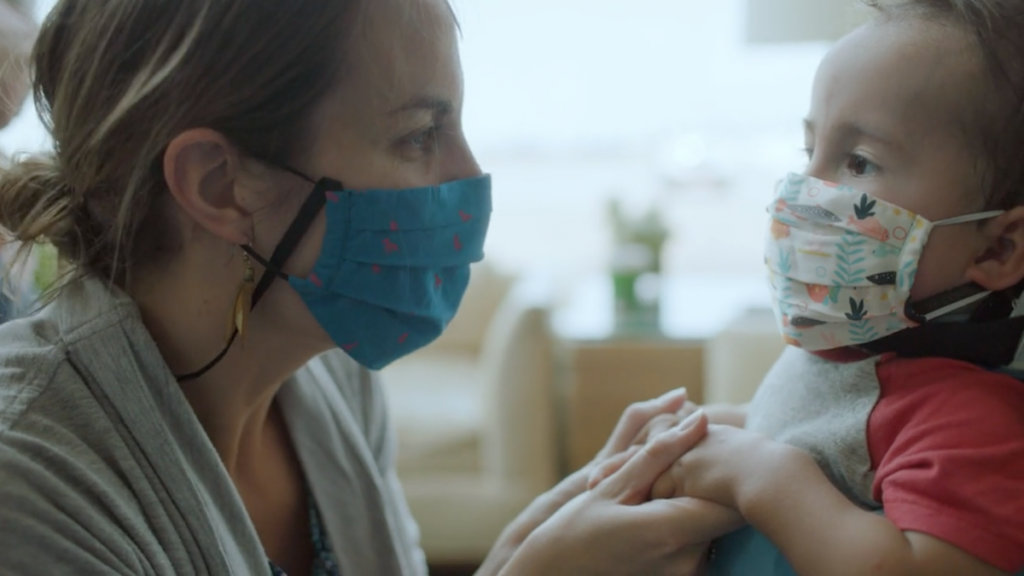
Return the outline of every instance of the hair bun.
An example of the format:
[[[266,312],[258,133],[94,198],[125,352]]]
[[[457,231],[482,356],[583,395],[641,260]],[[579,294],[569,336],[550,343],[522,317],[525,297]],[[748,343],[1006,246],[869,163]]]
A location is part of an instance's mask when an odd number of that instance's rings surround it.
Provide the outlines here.
[[[66,254],[74,250],[77,238],[75,231],[75,203],[74,195],[52,156],[36,156],[22,159],[3,159],[3,165],[0,169],[0,225],[11,239],[28,244],[47,240],[56,246],[60,252]]]

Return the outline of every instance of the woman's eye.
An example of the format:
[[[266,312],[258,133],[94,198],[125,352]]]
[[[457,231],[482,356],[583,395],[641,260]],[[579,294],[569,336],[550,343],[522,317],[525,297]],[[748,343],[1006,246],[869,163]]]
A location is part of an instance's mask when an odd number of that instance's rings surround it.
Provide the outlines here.
[[[847,168],[854,176],[870,176],[874,174],[878,171],[878,167],[874,163],[862,156],[857,154],[854,154],[849,157],[847,164]]]
[[[814,152],[814,148],[809,146],[802,148],[801,150],[804,154],[807,160],[810,161],[813,159]]]
[[[436,136],[440,127],[433,125],[428,128],[414,133],[407,137],[405,143],[410,147],[426,151],[432,151],[436,144]]]

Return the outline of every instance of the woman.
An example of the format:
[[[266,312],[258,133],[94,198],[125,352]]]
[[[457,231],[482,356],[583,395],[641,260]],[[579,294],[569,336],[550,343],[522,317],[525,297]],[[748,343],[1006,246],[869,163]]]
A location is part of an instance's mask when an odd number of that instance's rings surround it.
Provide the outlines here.
[[[482,176],[461,129],[462,89],[454,18],[445,0],[122,1],[61,0],[43,25],[34,54],[36,100],[49,119],[56,147],[53,156],[17,162],[0,176],[0,224],[24,243],[48,239],[74,271],[45,311],[0,328],[0,561],[13,574],[424,574],[424,560],[393,469],[393,447],[380,392],[370,372],[434,339],[454,313],[467,282],[470,263],[480,258],[490,210],[490,178]],[[733,522],[724,509],[684,500],[645,503],[652,482],[706,430],[693,423],[662,435],[595,491],[585,493],[585,469],[540,498],[508,528],[482,570],[484,574],[688,573],[701,558],[705,535],[685,528]],[[601,458],[622,454],[649,419],[682,407],[678,393],[628,410]]]

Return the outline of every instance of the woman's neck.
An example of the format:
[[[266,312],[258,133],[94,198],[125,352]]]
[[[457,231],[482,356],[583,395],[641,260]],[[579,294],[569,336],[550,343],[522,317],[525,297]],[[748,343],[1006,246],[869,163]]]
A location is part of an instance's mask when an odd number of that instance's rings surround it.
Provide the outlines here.
[[[300,338],[291,338],[260,316],[258,308],[248,319],[244,336],[237,337],[223,358],[206,373],[192,380],[181,382],[183,392],[232,477],[244,472],[247,462],[260,456],[268,419],[276,394],[285,381],[313,356],[322,351]],[[133,286],[131,294],[139,306],[143,320],[170,369],[176,375],[192,373],[204,367],[222,351],[226,344],[226,333],[237,290],[229,281],[218,283],[185,273],[181,265],[175,274],[172,266]],[[267,306],[272,303],[271,290],[261,305]]]

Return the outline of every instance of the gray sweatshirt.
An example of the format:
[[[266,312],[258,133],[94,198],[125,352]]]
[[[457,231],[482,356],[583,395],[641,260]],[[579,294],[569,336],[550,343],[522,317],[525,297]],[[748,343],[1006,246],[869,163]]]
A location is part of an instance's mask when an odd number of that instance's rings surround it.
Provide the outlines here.
[[[68,287],[57,300],[35,316],[0,326],[0,575],[112,574],[137,575],[269,575],[268,561],[241,500],[217,454],[146,329],[131,298],[91,278]],[[408,510],[393,467],[395,444],[388,424],[382,391],[374,377],[338,351],[318,356],[284,385],[278,397],[310,488],[322,512],[323,523],[343,575],[426,575],[425,560],[418,543],[418,529]]]

